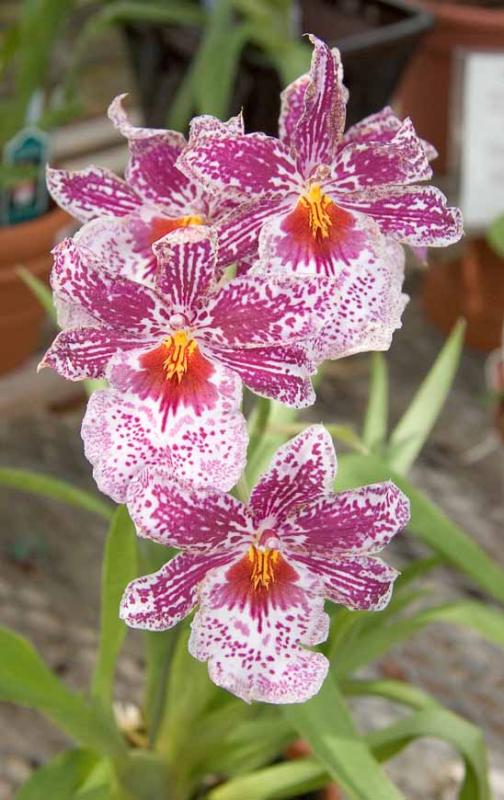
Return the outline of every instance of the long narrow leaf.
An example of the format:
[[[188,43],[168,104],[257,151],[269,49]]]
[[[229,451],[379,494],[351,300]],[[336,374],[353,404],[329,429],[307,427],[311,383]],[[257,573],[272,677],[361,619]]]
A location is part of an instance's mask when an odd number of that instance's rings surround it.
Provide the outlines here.
[[[389,388],[387,364],[384,356],[380,351],[372,354],[372,363],[368,405],[364,422],[362,438],[364,443],[371,450],[380,449],[386,439],[388,419]]]
[[[7,486],[11,488],[25,492],[39,495],[60,501],[72,506],[79,507],[99,515],[106,519],[111,519],[114,512],[114,507],[102,500],[97,496],[77,488],[72,485],[54,477],[20,469],[0,468],[0,485]]]
[[[483,735],[477,727],[447,710],[433,708],[418,712],[386,728],[370,733],[367,738],[377,757],[381,760],[386,760],[394,756],[411,742],[421,737],[438,738],[452,745],[461,755],[465,763],[466,774],[458,800],[490,800],[491,796],[488,780],[487,760]]]
[[[116,728],[110,724],[109,720],[81,696],[72,691],[49,670],[37,653],[25,639],[4,628],[0,628],[0,700],[8,701],[37,710],[45,715],[71,737],[85,747],[108,755],[114,758],[121,758],[125,755],[126,747]]]
[[[314,759],[303,759],[289,763],[282,764],[254,772],[252,774],[236,778],[211,791],[208,795],[208,800],[236,800],[240,798],[244,800],[288,800],[299,795],[322,788],[328,781],[327,774],[323,767]]]
[[[423,710],[427,708],[439,708],[440,704],[433,698],[425,692],[403,681],[391,680],[344,680],[341,685],[344,694],[350,696],[372,696],[381,697],[418,710]]]
[[[126,635],[127,627],[119,617],[119,604],[126,585],[138,575],[137,558],[137,546],[134,526],[125,506],[120,506],[116,511],[111,523],[105,547],[101,580],[101,604],[100,639],[97,663],[92,682],[92,693],[108,707],[112,705],[116,661]]]
[[[405,474],[412,465],[428,437],[437,419],[449,393],[460,360],[464,339],[465,321],[458,321],[431,369],[417,391],[413,400],[392,433],[387,450],[387,461],[399,474]]]
[[[17,271],[23,281],[28,287],[44,309],[50,320],[56,325],[57,323],[57,317],[51,290],[45,283],[23,267],[19,267]]]
[[[75,794],[98,761],[96,754],[85,750],[70,750],[53,759],[34,772],[16,795],[16,800],[41,800],[45,798],[53,798],[59,800],[74,800]]]
[[[338,476],[336,483],[339,488],[350,488],[377,481],[392,479],[410,499],[412,516],[408,528],[408,533],[414,534],[446,561],[451,563],[469,576],[482,588],[500,602],[504,602],[504,571],[458,526],[453,522],[406,479],[394,472],[387,463],[375,456],[366,456],[350,453],[340,455]]]
[[[335,781],[354,800],[397,800],[403,796],[378,765],[364,740],[356,731],[346,706],[335,681],[330,674],[326,680],[319,694],[304,704],[284,706],[282,710],[287,719],[297,730],[301,737],[308,742],[314,754]]]
[[[346,675],[380,657],[392,647],[408,639],[415,633],[432,623],[443,622],[457,625],[471,629],[493,644],[504,648],[504,614],[496,609],[490,608],[476,601],[461,601],[423,610],[409,617],[381,626],[371,627],[351,643],[352,647],[341,650],[333,665],[337,675]]]

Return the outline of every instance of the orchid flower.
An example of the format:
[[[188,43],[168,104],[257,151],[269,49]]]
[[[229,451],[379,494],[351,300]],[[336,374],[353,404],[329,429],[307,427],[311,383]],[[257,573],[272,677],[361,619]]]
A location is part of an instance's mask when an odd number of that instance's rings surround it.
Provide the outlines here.
[[[128,277],[149,282],[156,270],[156,261],[152,251],[152,244],[170,232],[188,226],[208,224],[215,225],[219,236],[219,264],[224,267],[235,260],[235,252],[226,246],[227,236],[234,236],[234,226],[225,220],[240,203],[235,199],[220,195],[213,189],[207,192],[200,182],[190,180],[176,168],[175,162],[187,143],[182,134],[174,131],[136,127],[131,124],[123,106],[124,94],[114,99],[109,108],[109,117],[129,143],[129,158],[124,181],[109,170],[94,166],[78,171],[47,169],[47,187],[57,203],[80,222],[87,223],[80,233],[80,242],[106,261],[109,269]],[[214,120],[212,127],[213,134],[220,130],[239,134],[244,132],[241,116],[224,123]]]
[[[389,108],[367,118],[344,133],[347,95],[339,52],[331,49],[314,36],[310,36],[314,49],[310,73],[302,76],[287,87],[282,94],[279,140],[261,133],[241,134],[221,127],[211,136],[208,132],[209,124],[197,119],[193,125],[189,145],[177,161],[177,166],[191,178],[223,194],[243,200],[241,234],[235,234],[232,244],[241,257],[255,252],[257,235],[260,229],[259,257],[270,268],[300,272],[336,275],[344,268],[371,270],[387,259],[386,238],[418,247],[447,245],[457,241],[463,233],[459,209],[447,207],[443,194],[436,187],[415,185],[432,177],[429,159],[434,153],[417,136],[409,118],[401,123]]]
[[[157,462],[169,449],[192,479],[211,483],[213,474],[218,485],[230,488],[236,481],[243,463],[246,438],[239,412],[242,380],[252,391],[298,408],[315,402],[309,375],[316,370],[306,352],[305,344],[324,322],[334,290],[333,280],[321,278],[309,282],[295,278],[272,279],[266,276],[245,276],[218,287],[216,281],[217,247],[214,235],[205,225],[177,230],[153,245],[158,267],[153,288],[108,273],[92,252],[70,239],[56,247],[52,283],[56,298],[70,307],[77,326],[60,332],[40,365],[51,367],[70,380],[105,377],[113,388],[92,398],[83,429],[86,452],[97,468],[95,475],[100,488],[121,502],[129,479],[140,467]],[[209,470],[209,459],[215,461],[214,470]],[[98,430],[103,441],[96,440]]]
[[[377,558],[377,554],[409,520],[409,501],[391,481],[337,494],[331,493],[336,471],[336,456],[331,438],[323,426],[314,424],[278,450],[270,467],[253,489],[248,505],[214,489],[192,486],[176,480],[166,471],[145,470],[130,486],[127,506],[141,536],[182,550],[158,572],[135,580],[125,589],[120,614],[129,626],[156,631],[172,628],[197,606],[189,646],[192,656],[208,663],[211,680],[243,699],[279,703],[303,702],[318,692],[329,667],[323,654],[306,649],[327,639],[329,618],[324,611],[324,598],[352,609],[380,610],[388,603],[397,571]]]

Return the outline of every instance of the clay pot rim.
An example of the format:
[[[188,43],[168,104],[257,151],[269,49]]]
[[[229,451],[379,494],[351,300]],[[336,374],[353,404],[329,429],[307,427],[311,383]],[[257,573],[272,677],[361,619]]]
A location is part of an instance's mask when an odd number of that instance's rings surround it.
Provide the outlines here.
[[[38,259],[42,255],[47,255],[49,250],[53,247],[57,233],[63,228],[72,224],[75,220],[65,211],[56,206],[37,218],[16,224],[0,227],[0,274],[5,269]]]

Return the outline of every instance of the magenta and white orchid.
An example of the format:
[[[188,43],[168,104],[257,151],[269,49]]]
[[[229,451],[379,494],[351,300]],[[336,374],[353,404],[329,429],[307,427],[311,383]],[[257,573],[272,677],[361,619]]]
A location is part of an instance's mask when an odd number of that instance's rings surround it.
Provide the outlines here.
[[[327,318],[334,290],[334,281],[323,278],[308,282],[290,277],[278,279],[262,275],[243,277],[217,287],[217,246],[211,230],[202,225],[174,232],[153,245],[157,266],[153,288],[110,273],[92,252],[74,240],[66,240],[56,248],[52,282],[55,295],[80,323],[61,332],[45,355],[41,366],[50,366],[70,380],[107,377],[114,393],[92,397],[83,429],[87,455],[97,468],[96,477],[100,488],[121,502],[129,479],[142,466],[155,463],[169,449],[179,462],[183,453],[186,472],[195,479],[229,488],[237,481],[245,457],[246,439],[240,417],[241,381],[257,393],[299,408],[315,401],[309,376],[316,370],[307,352],[308,344]],[[97,440],[97,432],[110,446],[104,448]],[[209,459],[215,461],[217,469],[209,470]],[[206,456],[190,455],[191,447]]]
[[[145,471],[130,486],[127,506],[141,536],[183,550],[157,573],[133,581],[126,589],[121,606],[121,616],[130,626],[157,631],[170,628],[199,606],[192,627],[189,650],[199,660],[208,661],[210,678],[246,701],[257,700],[273,703],[303,702],[319,690],[329,667],[325,657],[302,646],[314,646],[327,639],[329,619],[323,608],[325,598],[353,609],[379,610],[387,604],[397,572],[376,555],[409,520],[409,501],[390,481],[338,494],[331,492],[336,472],[336,457],[331,437],[323,426],[314,424],[278,450],[269,469],[253,490],[248,505],[212,488],[200,488],[179,482],[167,472]]]
[[[109,118],[128,141],[130,154],[124,181],[109,170],[93,166],[79,171],[48,169],[47,182],[50,193],[59,205],[80,222],[87,223],[79,233],[80,241],[106,262],[109,270],[140,281],[150,282],[156,270],[156,262],[152,249],[153,244],[170,232],[193,225],[215,225],[219,238],[219,266],[224,267],[235,260],[235,248],[225,246],[229,236],[231,242],[235,237],[234,223],[226,220],[239,203],[236,199],[221,195],[213,189],[208,192],[201,182],[188,179],[174,164],[187,144],[183,135],[175,131],[135,127],[129,121],[123,106],[125,95],[120,95],[109,105]],[[243,134],[243,121],[238,117],[223,123],[217,120],[212,121],[212,132],[223,131]]]
[[[417,247],[448,245],[457,241],[463,233],[459,209],[447,207],[445,198],[436,187],[415,185],[432,177],[429,159],[435,153],[416,135],[410,119],[400,122],[388,107],[344,132],[347,96],[339,53],[311,35],[314,50],[310,73],[302,76],[286,88],[282,95],[279,139],[260,133],[245,134],[221,127],[211,135],[199,119],[194,122],[188,147],[176,163],[188,176],[223,195],[242,201],[243,228],[232,240],[241,257],[256,250],[259,229],[259,257],[268,269],[336,275],[345,267],[370,271],[388,262],[387,238]]]

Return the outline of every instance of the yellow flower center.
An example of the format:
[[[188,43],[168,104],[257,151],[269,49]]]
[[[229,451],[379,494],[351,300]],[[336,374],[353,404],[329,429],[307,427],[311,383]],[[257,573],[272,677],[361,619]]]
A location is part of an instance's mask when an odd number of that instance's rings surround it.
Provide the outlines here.
[[[300,205],[309,210],[309,222],[311,231],[314,237],[319,233],[322,238],[328,238],[332,222],[328,210],[332,203],[331,199],[322,192],[319,184],[313,183],[307,194],[303,195],[300,199]]]
[[[248,557],[251,564],[251,569],[250,578],[254,591],[260,586],[268,589],[271,583],[275,582],[275,565],[279,558],[279,551],[267,549],[259,549],[252,545],[248,549]]]
[[[163,362],[163,368],[168,380],[175,378],[179,384],[182,380],[188,369],[188,365],[189,357],[197,350],[197,345],[194,339],[190,339],[185,331],[177,331],[166,339],[163,344],[167,351],[167,355]]]

